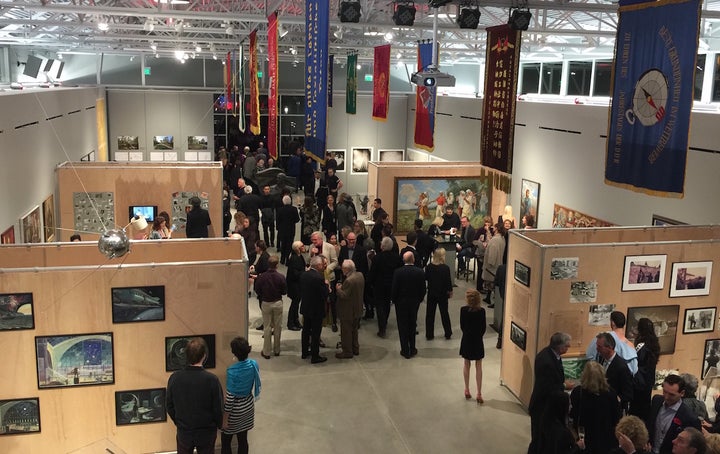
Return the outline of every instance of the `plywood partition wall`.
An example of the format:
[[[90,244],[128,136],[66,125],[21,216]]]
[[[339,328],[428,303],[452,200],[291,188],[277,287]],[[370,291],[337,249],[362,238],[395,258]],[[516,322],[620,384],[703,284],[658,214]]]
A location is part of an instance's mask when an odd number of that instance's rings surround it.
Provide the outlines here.
[[[720,284],[720,263],[715,263],[709,277],[710,295],[703,296],[670,297],[670,292],[673,263],[683,262],[714,261],[720,256],[720,226],[678,226],[673,228],[653,227],[529,231],[515,230],[510,233],[501,372],[501,380],[519,399],[524,405],[528,404],[532,388],[534,358],[538,351],[547,346],[551,335],[556,331],[568,332],[573,338],[568,357],[584,355],[587,346],[599,332],[610,330],[610,325],[596,326],[589,323],[590,306],[609,304],[627,315],[628,308],[679,305],[678,325],[665,326],[667,343],[671,340],[670,333],[674,330],[674,354],[661,355],[658,368],[674,368],[700,377],[706,340],[720,338],[717,317],[714,332],[683,334],[685,309],[717,307],[718,288]],[[623,274],[626,256],[640,256],[645,255],[666,255],[666,264],[663,271],[664,283],[662,289],[634,291],[623,291]],[[577,281],[597,282],[596,300],[592,302],[570,303],[570,284]],[[577,261],[577,273],[566,279],[551,279],[552,261],[566,258]],[[527,334],[525,351],[511,341],[512,323]],[[530,267],[529,287],[522,283],[515,276],[516,261]],[[653,320],[653,312],[644,314]]]
[[[195,163],[188,162],[178,163],[159,163],[147,162],[127,163],[65,162],[56,168],[58,183],[58,196],[55,201],[58,206],[60,232],[58,239],[67,242],[75,230],[74,219],[73,192],[112,192],[114,196],[114,212],[115,224],[107,228],[123,228],[129,221],[128,208],[132,205],[156,205],[159,212],[166,211],[172,215],[172,194],[178,192],[207,192],[209,199],[209,211],[215,237],[222,237],[222,166],[220,162]],[[173,238],[184,238],[185,234],[184,230],[174,232]],[[83,239],[97,239],[98,235],[82,233]]]
[[[228,344],[234,336],[247,335],[247,263],[239,261],[193,262],[169,265],[158,264],[68,268],[3,272],[0,276],[0,293],[32,292],[35,329],[0,331],[6,367],[0,368],[0,399],[39,398],[41,432],[0,438],[0,451],[8,453],[71,453],[96,442],[109,442],[128,453],[171,451],[175,449],[175,428],[171,421],[117,426],[116,421],[115,392],[165,387],[170,373],[165,370],[165,337],[213,333],[216,337],[216,366],[212,371],[225,381],[225,369],[233,360]],[[38,389],[35,337],[109,332],[113,334],[114,384],[85,385]],[[115,287],[156,286],[165,286],[165,320],[113,324],[111,290]]]

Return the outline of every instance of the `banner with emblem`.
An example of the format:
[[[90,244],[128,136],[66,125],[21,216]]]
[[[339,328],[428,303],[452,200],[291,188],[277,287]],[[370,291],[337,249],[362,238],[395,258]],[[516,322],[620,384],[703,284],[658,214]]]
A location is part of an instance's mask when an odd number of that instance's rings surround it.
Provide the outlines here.
[[[325,154],[327,126],[327,113],[329,46],[329,0],[306,0],[305,21],[306,42],[305,71],[305,153],[318,162],[324,162]]]
[[[269,79],[268,96],[268,116],[267,147],[269,156],[276,160],[278,157],[278,62],[278,19],[277,12],[273,12],[268,18],[268,75]]]
[[[428,87],[418,85],[416,91],[416,108],[414,138],[414,143],[417,147],[430,152],[434,151],[434,131],[435,117],[436,87]],[[418,71],[426,70],[428,66],[432,64],[432,42],[421,42],[418,46]]]
[[[357,54],[354,53],[347,56],[347,61],[346,65],[347,71],[346,104],[346,113],[351,114],[356,114],[357,100]]]
[[[372,118],[381,121],[386,121],[389,107],[389,90],[390,68],[390,60],[391,44],[385,45],[374,47],[374,63],[373,86],[373,99]]]
[[[625,0],[620,2],[616,42],[612,97],[608,126],[605,178],[607,184],[649,194],[667,197],[683,198],[691,110],[693,101],[694,75],[698,40],[701,0],[665,0],[642,2]]]
[[[512,172],[512,165],[514,130],[516,107],[516,97],[521,37],[521,32],[513,29],[507,24],[487,28],[486,67],[483,108],[481,127],[481,164],[508,173]]]
[[[257,50],[257,30],[253,30],[250,34],[249,70],[250,94],[250,119],[249,123],[251,133],[255,135],[259,135],[261,131],[260,122],[259,93],[258,73]]]

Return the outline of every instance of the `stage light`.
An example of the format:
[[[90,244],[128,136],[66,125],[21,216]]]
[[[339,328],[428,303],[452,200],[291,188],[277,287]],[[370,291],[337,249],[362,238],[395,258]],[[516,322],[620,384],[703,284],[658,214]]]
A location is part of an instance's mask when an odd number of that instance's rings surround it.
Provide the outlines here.
[[[413,26],[415,18],[416,13],[416,9],[413,2],[397,2],[393,5],[395,6],[393,17],[394,24],[400,26]]]
[[[531,12],[527,9],[512,9],[510,17],[508,24],[515,30],[521,30],[523,31],[528,30],[530,22],[532,16]]]
[[[339,13],[338,14],[341,22],[352,23],[358,23],[360,19],[361,15],[361,6],[359,2],[355,2],[343,1],[340,5]]]
[[[341,40],[342,40],[343,36],[343,31],[342,27],[338,27],[338,28],[333,34],[336,39]]]
[[[280,38],[282,38],[286,36],[289,32],[289,30],[284,27],[285,26],[280,25],[278,32]]]
[[[97,27],[99,30],[104,32],[109,30],[109,24],[105,21],[103,21],[98,23]]]
[[[458,24],[461,29],[477,29],[479,24],[481,13],[477,7],[461,7],[459,16],[457,20]]]

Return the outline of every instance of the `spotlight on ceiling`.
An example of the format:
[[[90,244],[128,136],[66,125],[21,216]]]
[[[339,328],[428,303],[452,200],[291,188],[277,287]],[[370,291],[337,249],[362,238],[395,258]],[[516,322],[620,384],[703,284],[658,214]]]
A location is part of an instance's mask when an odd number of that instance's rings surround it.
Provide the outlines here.
[[[109,29],[109,25],[107,22],[103,21],[98,23],[97,28],[101,31],[108,31]]]
[[[358,23],[360,19],[361,15],[361,6],[360,2],[354,1],[342,1],[340,4],[339,12],[338,14],[341,22],[350,23]]]
[[[527,9],[516,8],[511,10],[510,17],[508,23],[512,29],[526,31],[528,29],[532,15],[530,11]]]
[[[394,9],[393,20],[396,26],[413,26],[415,18],[416,13],[416,9],[413,2],[394,2]]]
[[[461,6],[457,20],[457,21],[461,29],[478,29],[479,21],[481,14],[477,6]]]
[[[289,32],[288,28],[287,30],[283,25],[280,25],[278,32],[280,38],[282,38],[286,36]]]
[[[336,31],[333,34],[336,39],[341,40],[342,40],[343,36],[343,29],[342,27],[338,27]]]

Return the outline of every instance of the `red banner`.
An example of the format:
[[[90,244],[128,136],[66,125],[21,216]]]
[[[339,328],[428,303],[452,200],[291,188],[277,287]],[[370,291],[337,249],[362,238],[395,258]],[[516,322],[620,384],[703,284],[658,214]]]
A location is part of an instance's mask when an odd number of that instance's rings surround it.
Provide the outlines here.
[[[512,171],[512,162],[517,85],[521,39],[521,32],[512,29],[508,24],[487,28],[486,63],[486,68],[481,137],[481,164],[508,173]]]
[[[278,20],[277,13],[275,12],[268,16],[268,56],[269,60],[268,65],[269,80],[268,97],[268,120],[267,143],[268,152],[270,157],[277,160],[278,154]]]
[[[418,85],[416,92],[416,108],[414,138],[414,142],[417,147],[430,152],[434,151],[434,137],[435,105],[437,88]],[[418,71],[422,71],[432,64],[432,43],[426,42],[418,44]]]
[[[249,76],[250,82],[250,132],[255,135],[259,135],[261,131],[260,124],[259,91],[258,77],[257,73],[258,69],[257,54],[257,31],[253,30],[250,34]]]
[[[391,44],[380,46],[374,48],[374,63],[373,86],[373,103],[372,118],[381,121],[386,121],[389,105],[389,89],[390,67],[390,60]]]
[[[226,88],[226,101],[225,110],[227,111],[230,104],[233,99],[232,96],[233,71],[232,70],[231,53],[227,52],[226,56],[225,69],[224,80]]]

